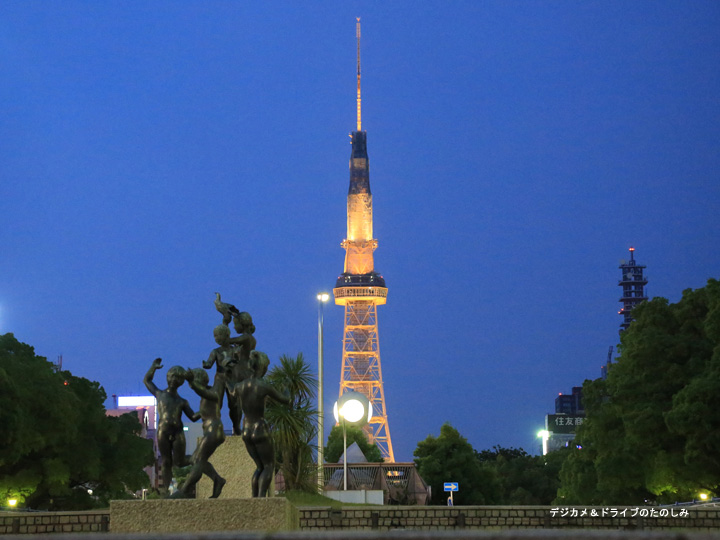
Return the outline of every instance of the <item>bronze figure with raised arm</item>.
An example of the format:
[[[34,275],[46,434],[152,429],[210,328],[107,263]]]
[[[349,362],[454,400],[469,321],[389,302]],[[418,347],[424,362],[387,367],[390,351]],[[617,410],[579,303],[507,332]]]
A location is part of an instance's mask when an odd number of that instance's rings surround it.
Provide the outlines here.
[[[194,412],[187,401],[178,394],[177,390],[185,382],[185,370],[179,366],[174,366],[169,369],[167,375],[167,389],[161,390],[154,384],[153,379],[155,372],[163,367],[161,358],[156,358],[144,378],[145,386],[156,399],[159,420],[157,434],[158,447],[162,460],[162,477],[164,489],[167,490],[172,480],[172,467],[182,467],[186,465],[186,442],[183,429],[182,416],[183,412],[193,423],[200,418],[200,414]]]

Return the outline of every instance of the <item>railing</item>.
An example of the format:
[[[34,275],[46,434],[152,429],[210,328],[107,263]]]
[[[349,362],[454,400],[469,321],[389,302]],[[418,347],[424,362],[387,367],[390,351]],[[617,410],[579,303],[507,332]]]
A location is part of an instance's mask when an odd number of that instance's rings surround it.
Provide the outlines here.
[[[645,283],[649,280],[647,275],[624,275],[622,279],[618,281],[619,286],[624,283],[632,283],[636,284],[641,283]]]
[[[343,287],[333,289],[333,292],[336,298],[370,297],[374,297],[387,298],[387,288],[377,287]]]
[[[348,490],[384,490],[385,504],[424,505],[429,501],[429,489],[427,485],[417,472],[413,463],[348,463]],[[343,464],[324,464],[324,490],[342,490],[344,485],[343,476]]]

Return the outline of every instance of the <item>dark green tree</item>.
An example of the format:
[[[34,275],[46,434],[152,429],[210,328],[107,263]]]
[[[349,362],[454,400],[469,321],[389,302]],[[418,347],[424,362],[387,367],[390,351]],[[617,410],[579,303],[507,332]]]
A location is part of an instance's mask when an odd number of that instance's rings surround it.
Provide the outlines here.
[[[496,446],[491,450],[484,450],[476,454],[477,458],[484,468],[492,470],[498,479],[499,487],[499,493],[498,504],[515,505],[548,505],[552,503],[556,496],[559,485],[559,473],[561,465],[568,453],[564,449],[552,452],[545,456],[531,456],[522,449],[506,448]]]
[[[295,358],[284,355],[280,357],[280,364],[273,367],[267,375],[268,380],[290,396],[291,403],[290,407],[268,400],[266,412],[266,419],[271,427],[278,461],[285,481],[286,489],[314,492],[318,489],[316,477],[317,471],[312,455],[315,439],[317,435],[317,412],[313,405],[318,383],[300,352]]]
[[[17,341],[11,333],[0,336],[0,423],[6,432],[0,443],[0,497],[12,497],[24,500],[27,506],[39,508],[85,508],[104,504],[112,497],[126,496],[127,491],[136,491],[150,483],[142,468],[153,463],[152,442],[138,437],[141,426],[136,416],[128,415],[117,418],[107,417],[104,409],[105,393],[98,383],[74,376],[67,371],[58,373],[46,359],[36,356],[32,347]]]
[[[716,406],[716,397],[720,388],[720,282],[710,279],[705,288],[684,291],[682,300],[670,305],[666,299],[656,298],[635,308],[635,320],[621,336],[621,355],[605,381],[586,382],[583,389],[587,417],[576,436],[583,449],[575,451],[563,466],[559,499],[569,503],[636,504],[648,499],[666,502],[693,499],[701,490],[717,493],[720,489],[720,461],[717,456],[720,445],[720,410]]]
[[[571,449],[560,471],[560,485],[555,503],[568,505],[575,504],[587,504],[598,505],[602,504],[602,500],[597,490],[597,475],[594,464],[595,451],[589,447],[581,449]]]
[[[691,369],[699,372],[683,388],[673,395],[672,409],[664,416],[670,433],[680,436],[683,441],[683,461],[686,467],[685,472],[692,486],[718,495],[720,490],[720,411],[717,406],[717,400],[720,395],[720,282],[711,280],[704,290],[693,292],[701,296],[700,305],[689,306],[688,310],[695,311],[686,315],[685,331],[694,334],[697,340],[694,348],[687,351],[690,357]],[[687,328],[694,324],[695,328]],[[709,360],[703,361],[709,356]]]
[[[446,504],[448,494],[444,492],[443,486],[445,482],[459,482],[459,491],[453,495],[455,504],[473,505],[496,504],[500,496],[500,487],[497,475],[492,469],[483,467],[470,443],[453,427],[447,422],[441,428],[438,438],[430,435],[423,441],[419,442],[414,453],[416,466],[419,474],[432,488],[432,504]]]
[[[366,434],[361,428],[353,426],[346,426],[348,448],[352,443],[357,443],[368,462],[383,462],[381,452],[377,445],[369,442]],[[324,453],[325,458],[328,463],[338,463],[343,454],[344,449],[343,436],[343,429],[341,425],[335,425],[331,430]]]

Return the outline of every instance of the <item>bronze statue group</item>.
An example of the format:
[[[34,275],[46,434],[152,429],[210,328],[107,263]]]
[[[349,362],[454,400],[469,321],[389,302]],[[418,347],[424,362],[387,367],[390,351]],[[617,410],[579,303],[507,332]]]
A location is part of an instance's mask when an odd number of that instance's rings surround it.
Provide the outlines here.
[[[255,327],[249,314],[221,301],[220,293],[216,293],[215,307],[223,316],[222,324],[213,329],[217,346],[202,364],[202,368],[188,369],[173,365],[167,372],[167,389],[161,390],[153,382],[154,372],[163,367],[161,358],[155,359],[144,378],[145,385],[157,400],[158,422],[157,441],[162,463],[161,471],[164,488],[168,488],[172,480],[172,468],[192,465],[189,474],[172,497],[188,498],[204,472],[213,482],[212,498],[218,498],[226,482],[217,472],[209,461],[210,455],[226,440],[220,416],[225,395],[235,435],[242,435],[247,451],[257,466],[252,478],[252,497],[266,497],[274,470],[274,452],[271,434],[264,417],[266,397],[270,397],[284,404],[289,404],[289,399],[263,379],[270,362],[266,354],[255,350],[256,342],[254,335]],[[186,444],[182,420],[183,412],[192,422],[202,419],[204,434],[188,464],[185,453]],[[201,398],[199,412],[194,412],[187,401],[178,394],[178,388],[186,381]],[[216,365],[216,373],[211,387],[207,371]],[[228,324],[232,320],[238,336],[232,338]]]

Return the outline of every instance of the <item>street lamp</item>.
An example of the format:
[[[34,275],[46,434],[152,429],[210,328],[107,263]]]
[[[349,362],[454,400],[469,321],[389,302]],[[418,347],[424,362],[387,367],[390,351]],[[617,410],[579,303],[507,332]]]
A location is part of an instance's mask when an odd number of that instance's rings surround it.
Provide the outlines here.
[[[362,427],[372,419],[372,408],[368,399],[365,395],[351,390],[342,394],[334,406],[333,413],[337,423],[342,419],[343,433],[343,446],[344,450],[343,455],[344,471],[343,475],[344,481],[344,490],[347,490],[347,445],[346,424]]]
[[[548,452],[548,441],[550,436],[550,432],[547,430],[540,430],[537,434],[537,438],[542,438],[542,445],[543,455],[546,455]]]
[[[323,449],[324,437],[323,399],[323,350],[324,346],[323,329],[323,304],[329,300],[329,294],[324,292],[317,294],[318,306],[318,450],[317,454],[318,468],[318,483],[322,492],[324,485],[324,447]]]

